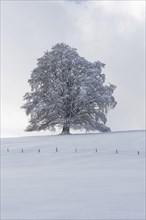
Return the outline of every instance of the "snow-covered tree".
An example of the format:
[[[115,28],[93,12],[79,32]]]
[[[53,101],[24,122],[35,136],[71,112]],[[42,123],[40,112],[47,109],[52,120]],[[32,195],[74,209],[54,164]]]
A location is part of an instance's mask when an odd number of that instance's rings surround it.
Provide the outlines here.
[[[32,72],[31,77],[28,81],[31,88],[31,92],[26,93],[24,97],[25,103],[22,107],[30,117],[29,125],[25,131],[33,131],[48,130],[54,131],[57,126],[62,128],[62,133],[69,134],[70,128],[77,129],[81,129],[83,128],[87,131],[93,131],[97,130],[103,132],[107,132],[111,129],[105,125],[108,118],[106,118],[108,110],[114,108],[117,104],[114,97],[112,96],[115,86],[111,84],[105,86],[105,75],[101,73],[104,66],[104,64],[98,61],[92,63],[81,57],[79,55],[75,49],[63,43],[59,43],[52,47],[50,52],[47,51],[42,57],[38,59],[37,66]]]

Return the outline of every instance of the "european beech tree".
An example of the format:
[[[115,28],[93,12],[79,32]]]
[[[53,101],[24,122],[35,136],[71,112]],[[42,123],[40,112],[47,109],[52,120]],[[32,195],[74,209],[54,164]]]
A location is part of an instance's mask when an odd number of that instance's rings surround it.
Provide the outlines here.
[[[102,72],[102,69],[105,65],[99,61],[93,62],[94,63],[88,61],[84,58],[79,56],[77,50],[63,43],[58,43],[49,51],[45,52],[43,56],[38,59],[37,66],[32,72],[28,82],[31,88],[31,92],[27,92],[24,96],[25,103],[22,107],[30,117],[29,124],[25,131],[34,131],[47,130],[55,131],[56,126],[62,128],[62,134],[69,134],[70,128],[75,129],[84,129],[87,131],[93,131],[97,130],[101,132],[106,132],[110,131],[110,128],[106,126],[108,110],[113,109],[117,103],[113,95],[114,89],[117,87],[111,84],[105,86],[105,76]]]

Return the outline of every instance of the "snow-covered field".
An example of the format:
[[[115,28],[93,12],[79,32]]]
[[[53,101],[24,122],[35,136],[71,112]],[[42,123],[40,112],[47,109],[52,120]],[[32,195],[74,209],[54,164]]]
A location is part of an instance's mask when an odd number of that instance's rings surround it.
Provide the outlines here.
[[[105,134],[65,135],[15,138],[5,139],[1,139],[1,219],[18,220],[26,220],[73,219],[95,219],[100,220],[104,219],[113,220],[140,220],[145,219],[145,150],[145,131],[130,131],[128,132],[116,132]],[[57,146],[58,152],[55,151]],[[40,153],[37,152],[40,148]],[[116,155],[116,148],[118,152]],[[24,152],[22,153],[22,147]]]

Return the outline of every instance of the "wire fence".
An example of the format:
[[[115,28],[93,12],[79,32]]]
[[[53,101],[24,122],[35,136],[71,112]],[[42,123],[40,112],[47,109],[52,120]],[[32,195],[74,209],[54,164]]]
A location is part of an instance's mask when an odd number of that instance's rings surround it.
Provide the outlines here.
[[[65,148],[61,147],[52,147],[48,148],[44,147],[34,147],[32,148],[20,146],[18,147],[11,147],[1,146],[1,154],[6,153],[10,153],[8,154],[15,153],[39,153],[37,154],[46,153],[88,153],[105,154],[115,154],[117,155],[122,154],[126,155],[127,154],[141,155],[145,155],[145,153],[144,151],[137,148],[139,150],[132,149],[134,150],[129,151],[123,150],[116,148],[113,147],[113,149],[105,150],[101,148],[103,147],[97,148],[87,149],[87,148],[85,149],[78,147]]]

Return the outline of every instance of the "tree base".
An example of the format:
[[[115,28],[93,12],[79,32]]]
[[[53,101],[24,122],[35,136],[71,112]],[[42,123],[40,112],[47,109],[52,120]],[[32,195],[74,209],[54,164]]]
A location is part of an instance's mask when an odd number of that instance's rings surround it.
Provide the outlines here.
[[[62,131],[61,134],[66,135],[70,135],[69,128],[69,127],[64,126]]]
[[[63,132],[61,132],[60,135],[71,135],[71,133]]]

